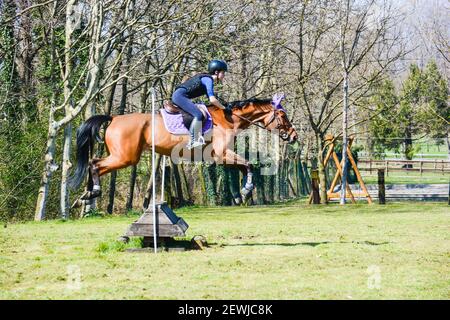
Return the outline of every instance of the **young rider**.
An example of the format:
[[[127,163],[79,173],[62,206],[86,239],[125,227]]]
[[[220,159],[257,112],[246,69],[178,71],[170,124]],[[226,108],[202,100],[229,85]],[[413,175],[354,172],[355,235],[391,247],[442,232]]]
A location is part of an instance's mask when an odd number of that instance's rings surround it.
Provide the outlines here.
[[[227,64],[221,60],[211,60],[208,65],[208,73],[200,73],[190,78],[178,86],[176,88],[172,96],[172,101],[179,107],[193,116],[193,120],[189,128],[190,134],[190,140],[187,146],[188,150],[205,144],[202,134],[202,124],[203,114],[191,100],[204,95],[208,96],[210,103],[221,109],[226,109],[216,98],[214,92],[214,82],[222,82],[228,69]]]

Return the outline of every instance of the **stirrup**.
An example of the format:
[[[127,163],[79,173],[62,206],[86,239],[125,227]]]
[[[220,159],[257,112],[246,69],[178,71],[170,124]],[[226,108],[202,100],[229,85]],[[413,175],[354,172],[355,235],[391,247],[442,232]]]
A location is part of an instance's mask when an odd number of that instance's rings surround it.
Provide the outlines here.
[[[188,144],[187,145],[187,149],[190,150],[199,146],[205,145],[205,141],[203,136],[200,136],[197,141],[190,140]]]

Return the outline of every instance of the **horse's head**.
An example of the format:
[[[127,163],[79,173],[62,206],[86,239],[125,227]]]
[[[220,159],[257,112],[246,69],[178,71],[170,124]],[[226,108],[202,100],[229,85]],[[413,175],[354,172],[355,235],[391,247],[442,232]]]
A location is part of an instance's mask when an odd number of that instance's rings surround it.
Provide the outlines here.
[[[273,98],[262,100],[254,98],[246,100],[232,102],[228,104],[229,111],[236,107],[237,111],[232,114],[240,119],[244,128],[248,127],[250,125],[254,125],[270,131],[277,131],[279,135],[284,141],[288,141],[288,143],[292,143],[296,141],[298,137],[297,133],[288,118],[286,110],[281,106],[281,102],[284,97],[284,94],[275,94]]]
[[[293,143],[298,140],[298,135],[294,127],[288,119],[286,110],[282,107],[281,102],[284,98],[284,94],[280,93],[276,93],[272,99],[271,104],[273,109],[263,120],[264,126],[268,131],[277,130],[281,138],[289,143]]]

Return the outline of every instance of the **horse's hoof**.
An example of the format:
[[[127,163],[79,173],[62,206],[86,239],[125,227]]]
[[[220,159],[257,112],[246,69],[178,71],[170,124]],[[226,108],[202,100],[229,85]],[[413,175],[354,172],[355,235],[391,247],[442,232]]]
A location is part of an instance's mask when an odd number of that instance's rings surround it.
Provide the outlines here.
[[[251,193],[250,191],[245,189],[245,192],[243,188],[241,195],[242,199],[242,203],[240,204],[246,204],[247,200],[250,198]]]
[[[90,199],[94,198],[99,197],[102,195],[102,191],[100,190],[94,190],[93,193],[93,197]]]
[[[101,190],[94,190],[92,191],[87,191],[79,198],[82,200],[90,200],[95,198],[101,196],[102,193]]]
[[[241,197],[238,197],[234,198],[234,201],[236,205],[238,205],[242,204],[242,198]]]

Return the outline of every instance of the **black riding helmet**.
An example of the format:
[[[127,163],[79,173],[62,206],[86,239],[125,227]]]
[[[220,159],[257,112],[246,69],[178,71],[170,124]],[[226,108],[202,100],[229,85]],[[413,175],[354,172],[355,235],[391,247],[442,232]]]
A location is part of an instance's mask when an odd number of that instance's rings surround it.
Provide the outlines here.
[[[214,74],[216,70],[217,71],[228,71],[228,67],[226,63],[222,60],[213,60],[209,62],[208,67],[208,71],[210,74]]]

